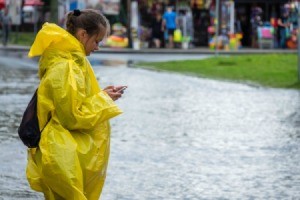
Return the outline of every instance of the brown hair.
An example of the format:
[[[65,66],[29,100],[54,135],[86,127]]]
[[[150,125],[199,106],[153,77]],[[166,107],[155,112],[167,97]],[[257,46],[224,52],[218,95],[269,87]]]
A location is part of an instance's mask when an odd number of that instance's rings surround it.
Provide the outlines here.
[[[70,11],[67,15],[66,28],[68,32],[74,36],[75,36],[76,31],[80,28],[86,30],[87,34],[91,36],[92,35],[97,34],[103,30],[100,29],[106,29],[106,36],[108,36],[110,31],[110,25],[106,17],[96,10],[90,9],[85,9],[83,10],[78,10]]]

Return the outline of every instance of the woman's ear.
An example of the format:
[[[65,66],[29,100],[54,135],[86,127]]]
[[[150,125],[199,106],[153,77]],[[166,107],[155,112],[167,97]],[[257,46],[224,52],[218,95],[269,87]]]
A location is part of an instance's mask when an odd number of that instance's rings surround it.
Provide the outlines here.
[[[77,30],[76,37],[79,41],[83,43],[86,39],[87,35],[87,34],[86,30],[80,28],[80,29]]]

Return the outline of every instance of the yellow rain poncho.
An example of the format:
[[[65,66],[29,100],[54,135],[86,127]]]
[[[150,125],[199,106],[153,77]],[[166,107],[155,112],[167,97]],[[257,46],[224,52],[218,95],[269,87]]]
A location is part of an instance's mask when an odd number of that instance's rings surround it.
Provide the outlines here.
[[[65,30],[54,24],[46,23],[37,35],[36,39],[29,52],[30,57],[37,56],[41,56],[39,63],[39,69],[40,85],[38,89],[38,116],[40,129],[43,129],[39,146],[39,148],[29,149],[28,154],[27,177],[30,185],[33,189],[44,193],[46,199],[54,199],[81,200],[85,199],[94,200],[98,200],[101,193],[105,178],[109,155],[110,143],[110,128],[109,119],[118,115],[121,111],[114,102],[99,86],[91,66],[86,57],[83,45],[74,37]]]

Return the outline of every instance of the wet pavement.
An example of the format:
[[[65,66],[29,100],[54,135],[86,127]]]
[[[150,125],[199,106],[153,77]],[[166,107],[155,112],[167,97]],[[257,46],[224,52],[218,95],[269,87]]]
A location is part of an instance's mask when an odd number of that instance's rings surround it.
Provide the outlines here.
[[[107,179],[102,196],[102,200],[154,200],[159,199],[170,200],[233,199],[300,199],[300,92],[295,90],[272,89],[198,78],[171,73],[162,73],[126,67],[126,62],[130,59],[97,54],[91,57],[95,72],[102,86],[113,84],[124,84],[129,86],[123,97],[118,103],[125,113],[112,121],[112,134],[111,155]],[[38,83],[36,62],[25,58],[21,55],[0,56],[0,152],[0,199],[43,199],[42,195],[31,190],[25,177],[26,149],[17,137],[17,128],[23,111]]]

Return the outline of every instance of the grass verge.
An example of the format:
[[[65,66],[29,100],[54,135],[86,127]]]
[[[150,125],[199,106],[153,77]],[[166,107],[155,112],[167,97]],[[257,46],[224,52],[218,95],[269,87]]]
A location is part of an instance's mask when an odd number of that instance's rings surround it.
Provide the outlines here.
[[[226,80],[234,81],[238,82],[258,84],[264,86],[278,88],[291,88],[300,89],[300,83],[298,79],[298,71],[297,54],[266,54],[260,55],[254,54],[256,55],[241,55],[225,56],[213,57],[202,60],[187,60],[181,61],[159,62],[141,62],[136,64],[137,67],[176,72],[208,78]]]
[[[35,34],[32,32],[18,32],[20,33],[15,32],[11,32],[9,36],[9,44],[20,45],[26,46],[30,46],[32,45],[35,38]]]

